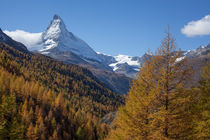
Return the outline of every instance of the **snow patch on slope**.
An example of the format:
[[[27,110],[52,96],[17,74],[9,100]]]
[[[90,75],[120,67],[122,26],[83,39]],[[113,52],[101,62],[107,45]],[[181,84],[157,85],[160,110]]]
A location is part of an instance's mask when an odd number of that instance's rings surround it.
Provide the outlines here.
[[[115,71],[119,68],[118,65],[121,64],[125,64],[126,63],[131,66],[140,67],[140,62],[139,64],[138,60],[134,60],[133,57],[125,55],[124,55],[118,54],[120,55],[114,56],[114,57],[116,61],[115,63],[112,63],[108,65],[113,68],[113,71]]]
[[[180,57],[175,60],[176,63],[181,61],[186,57],[184,56],[182,57]]]

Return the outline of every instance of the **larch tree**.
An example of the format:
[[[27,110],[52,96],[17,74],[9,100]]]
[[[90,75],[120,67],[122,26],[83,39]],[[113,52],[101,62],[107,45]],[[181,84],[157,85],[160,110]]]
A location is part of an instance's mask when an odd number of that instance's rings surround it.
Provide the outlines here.
[[[193,122],[192,120],[193,128],[193,132],[192,139],[196,139],[203,140],[210,139],[210,63],[208,63],[203,69],[201,77],[201,79],[199,82],[198,86],[194,88],[192,88],[191,93],[194,93],[191,95],[198,98],[194,99],[194,103],[192,106],[192,112]]]
[[[163,40],[160,47],[156,52],[157,53],[150,58],[148,57],[146,61],[140,70],[138,75],[137,80],[133,80],[133,85],[130,90],[126,99],[126,104],[119,109],[118,115],[114,123],[114,129],[111,130],[110,134],[107,139],[113,140],[117,139],[122,140],[151,140],[153,139],[158,140],[181,139],[187,139],[187,135],[190,131],[190,117],[189,108],[190,97],[188,93],[185,89],[185,86],[190,77],[191,72],[188,66],[186,65],[185,60],[178,61],[182,51],[176,51],[175,39],[173,38],[168,29],[166,36]]]
[[[190,81],[192,72],[188,65],[187,66],[186,60],[182,60],[178,59],[180,56],[181,51],[176,52],[176,48],[175,39],[171,35],[168,30],[166,37],[162,41],[160,49],[159,48],[156,55],[157,59],[155,61],[154,65],[156,65],[157,74],[155,80],[156,81],[154,94],[158,97],[155,99],[156,103],[154,110],[156,110],[152,114],[152,119],[150,124],[153,134],[151,138],[154,139],[160,138],[161,139],[187,139],[190,134],[191,130],[190,120],[191,118],[189,111],[191,102],[190,98],[190,94],[185,89],[189,82]]]

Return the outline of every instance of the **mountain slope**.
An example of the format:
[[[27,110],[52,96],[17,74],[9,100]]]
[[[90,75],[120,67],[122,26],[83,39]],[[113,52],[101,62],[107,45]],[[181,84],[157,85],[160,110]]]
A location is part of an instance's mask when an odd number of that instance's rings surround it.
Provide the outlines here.
[[[120,54],[116,56],[107,55],[102,53],[98,53],[99,57],[101,58],[102,62],[111,67],[112,69],[115,73],[123,74],[130,78],[135,78],[139,70],[143,64],[145,62],[146,58],[150,58],[151,56],[151,55],[146,53],[142,56],[134,56],[122,55]]]
[[[192,66],[193,72],[194,70],[193,77],[192,85],[198,84],[196,83],[200,80],[200,76],[202,71],[202,67],[209,63],[210,63],[210,44],[206,46],[201,46],[194,50],[186,51],[184,52],[182,57],[180,58],[185,59],[186,59],[187,63],[188,63],[188,65]]]
[[[117,107],[123,103],[123,98],[110,90],[106,85],[101,82],[88,70],[75,65],[66,64],[57,61],[49,57],[36,53],[32,53],[26,50],[21,51],[22,46],[18,46],[18,41],[13,47],[0,41],[0,120],[4,120],[0,124],[0,138],[5,139],[30,139],[34,138],[39,139],[83,139],[88,138],[95,140],[103,138],[107,131],[106,126],[99,124],[99,117],[117,109]],[[4,42],[8,42],[8,37],[4,35]]]
[[[83,96],[91,97],[91,98],[94,102],[98,102],[104,104],[105,106],[107,100],[111,99],[109,103],[113,104],[114,105],[115,103],[119,104],[118,99],[121,100],[119,95],[117,95],[109,89],[108,90],[108,86],[103,83],[96,78],[90,71],[85,68],[82,68],[78,66],[69,64],[65,64],[61,62],[59,62],[49,57],[36,53],[32,53],[27,51],[27,49],[23,51],[18,50],[21,49],[16,47],[19,45],[14,45],[14,47],[9,46],[0,42],[1,44],[0,49],[8,54],[12,60],[16,61],[17,59],[17,62],[22,68],[28,72],[23,74],[28,75],[31,79],[42,82],[42,84],[47,85],[53,89],[57,91],[61,91],[64,90],[72,94],[74,93]],[[74,86],[79,86],[75,90]],[[115,101],[114,101],[115,96],[117,100]],[[6,42],[8,42],[7,39]],[[17,44],[19,44],[18,41]],[[22,47],[25,45],[21,46]]]
[[[14,47],[16,49],[20,51],[28,52],[27,48],[21,43],[13,40],[13,39],[8,36],[3,32],[2,31],[0,27],[0,42],[7,44]]]

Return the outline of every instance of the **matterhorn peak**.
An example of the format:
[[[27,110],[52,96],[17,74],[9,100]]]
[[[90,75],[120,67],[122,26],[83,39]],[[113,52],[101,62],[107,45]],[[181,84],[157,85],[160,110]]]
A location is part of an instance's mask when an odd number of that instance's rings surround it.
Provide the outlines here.
[[[61,16],[55,15],[54,16],[47,29],[43,34],[43,40],[51,39],[55,39],[58,40],[62,34],[68,34],[68,32],[65,25],[63,21],[60,17]]]
[[[55,14],[53,18],[53,19],[57,20],[55,19],[61,19],[59,15]]]
[[[42,54],[46,54],[62,52],[73,52],[73,53],[86,59],[87,58],[96,60],[100,61],[95,51],[85,42],[79,38],[77,37],[72,33],[68,31],[61,17],[55,14],[53,18],[45,32],[43,32],[42,36],[43,48],[38,51],[42,53]]]
[[[63,26],[65,27],[65,25],[62,19],[59,15],[55,14],[53,17],[53,18],[49,26],[49,27],[56,24],[56,25],[60,27]]]

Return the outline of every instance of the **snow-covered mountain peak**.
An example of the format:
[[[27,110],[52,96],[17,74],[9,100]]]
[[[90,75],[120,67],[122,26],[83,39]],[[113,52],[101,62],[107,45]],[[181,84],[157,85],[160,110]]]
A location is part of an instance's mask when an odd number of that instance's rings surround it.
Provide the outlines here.
[[[69,34],[68,30],[67,30],[65,25],[63,21],[58,15],[54,15],[53,19],[47,29],[43,34],[43,40],[45,41],[50,39],[56,41],[60,40],[58,39],[60,38],[65,36],[63,35]]]
[[[44,33],[43,31],[42,38],[42,48],[37,51],[41,52],[43,54],[47,54],[61,52],[72,52],[77,55],[85,59],[91,59],[95,60],[100,61],[100,60],[95,51],[85,42],[77,37],[71,32],[68,31],[65,24],[64,23],[60,16],[56,15],[54,15],[54,16],[48,27]]]

